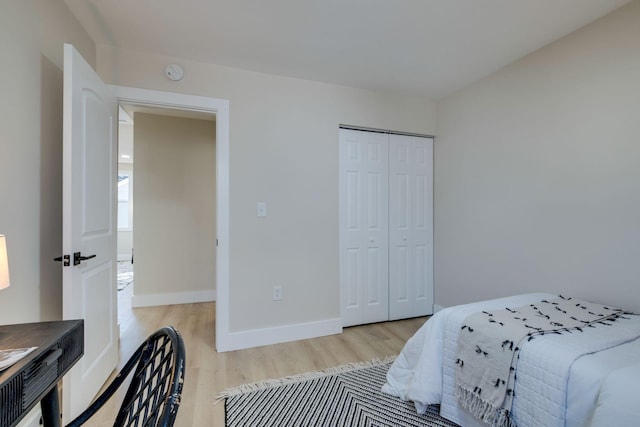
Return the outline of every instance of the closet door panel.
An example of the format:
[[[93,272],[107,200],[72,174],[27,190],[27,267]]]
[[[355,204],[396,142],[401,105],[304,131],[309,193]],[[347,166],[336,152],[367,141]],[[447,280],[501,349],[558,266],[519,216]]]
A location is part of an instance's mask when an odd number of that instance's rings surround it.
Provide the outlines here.
[[[413,230],[414,242],[414,278],[414,295],[412,311],[412,315],[418,316],[432,314],[433,304],[433,190],[433,138],[420,138],[415,141],[414,147],[415,151],[414,174],[414,195],[415,205]]]
[[[392,320],[431,314],[433,307],[433,246],[432,231],[433,218],[432,197],[432,139],[399,135],[389,135],[390,185],[389,227],[390,231],[389,288],[389,319]]]
[[[389,156],[390,174],[390,187],[389,226],[390,230],[389,289],[389,316],[391,320],[404,318],[411,304],[412,294],[411,289],[413,285],[412,268],[414,262],[412,258],[412,241],[413,191],[411,153],[411,143],[403,138],[390,138]]]
[[[383,134],[340,129],[340,176],[339,180],[340,216],[340,260],[341,312],[344,326],[388,320],[388,138]]]
[[[358,297],[359,293],[358,284],[361,282],[360,273],[362,269],[360,258],[360,252],[358,248],[349,248],[345,251],[346,255],[343,265],[345,280],[343,281],[344,297],[344,303],[347,309],[357,308],[359,303]]]
[[[344,326],[427,315],[432,313],[433,305],[433,139],[341,129],[340,134],[339,196],[340,214],[340,265],[341,311]]]

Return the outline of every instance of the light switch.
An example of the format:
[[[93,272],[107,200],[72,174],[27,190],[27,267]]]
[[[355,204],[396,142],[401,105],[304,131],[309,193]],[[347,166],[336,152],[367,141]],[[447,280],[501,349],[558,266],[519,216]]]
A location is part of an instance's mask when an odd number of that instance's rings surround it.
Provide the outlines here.
[[[265,202],[258,202],[257,205],[257,217],[266,217],[267,215],[267,206]]]

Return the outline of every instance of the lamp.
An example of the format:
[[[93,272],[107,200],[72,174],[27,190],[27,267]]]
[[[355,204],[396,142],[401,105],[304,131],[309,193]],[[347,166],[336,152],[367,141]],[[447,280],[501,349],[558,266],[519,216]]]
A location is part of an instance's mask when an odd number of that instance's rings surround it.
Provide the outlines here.
[[[4,369],[12,365],[37,348],[38,347],[28,347],[26,348],[10,348],[8,349],[0,348],[0,372]],[[0,234],[0,290],[10,287],[9,270],[6,243],[6,237]],[[0,332],[0,341],[3,341],[4,336]],[[12,334],[3,334],[5,335],[11,337]]]
[[[9,270],[5,236],[0,234],[0,289],[6,288],[10,286]]]

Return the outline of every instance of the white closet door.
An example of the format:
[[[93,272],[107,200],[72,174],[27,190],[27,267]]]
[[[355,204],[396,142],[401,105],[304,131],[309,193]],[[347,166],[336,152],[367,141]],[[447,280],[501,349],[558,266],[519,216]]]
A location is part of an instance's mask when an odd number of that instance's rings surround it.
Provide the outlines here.
[[[389,166],[390,170],[389,199],[390,244],[389,265],[389,320],[421,316],[433,313],[433,176],[432,170],[433,160],[433,139],[391,134],[389,138]]]
[[[388,320],[388,148],[388,138],[387,134],[340,129],[340,175],[339,179],[340,231],[340,276],[342,316],[344,326],[383,321]]]

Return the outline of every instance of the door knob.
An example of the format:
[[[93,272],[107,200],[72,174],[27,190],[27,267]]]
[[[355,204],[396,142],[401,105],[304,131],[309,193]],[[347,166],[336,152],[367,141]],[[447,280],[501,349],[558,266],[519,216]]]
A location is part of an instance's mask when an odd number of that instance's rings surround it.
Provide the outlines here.
[[[83,256],[82,257],[81,252],[75,252],[73,255],[73,266],[81,264],[81,262],[90,259],[94,258],[97,256],[95,254],[87,256]]]

